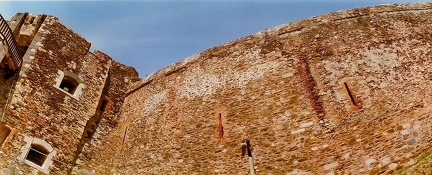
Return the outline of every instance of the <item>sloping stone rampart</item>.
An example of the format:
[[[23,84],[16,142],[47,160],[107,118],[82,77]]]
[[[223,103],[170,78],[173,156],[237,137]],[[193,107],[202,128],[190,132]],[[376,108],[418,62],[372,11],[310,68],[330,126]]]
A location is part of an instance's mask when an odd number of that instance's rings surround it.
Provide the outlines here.
[[[101,148],[83,168],[102,174],[247,174],[249,170],[248,158],[241,156],[241,147],[246,139],[250,139],[255,165],[254,170],[259,174],[358,174],[398,173],[417,163],[431,147],[432,140],[430,122],[431,79],[432,3],[385,5],[337,12],[275,27],[210,49],[167,67],[147,77],[132,86],[123,106],[119,126],[107,137],[103,138]],[[219,123],[216,116],[224,109],[224,121]],[[221,140],[220,124],[223,124],[224,135]]]

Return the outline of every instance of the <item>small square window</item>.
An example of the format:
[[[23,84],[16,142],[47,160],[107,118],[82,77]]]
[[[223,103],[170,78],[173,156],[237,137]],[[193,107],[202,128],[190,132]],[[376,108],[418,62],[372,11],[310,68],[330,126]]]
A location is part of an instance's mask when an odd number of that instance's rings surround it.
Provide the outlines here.
[[[79,84],[76,80],[68,76],[64,76],[64,77],[59,87],[65,91],[71,94],[74,94],[76,89]]]
[[[59,69],[58,73],[58,77],[55,80],[55,82],[54,87],[69,95],[78,100],[80,95],[82,94],[82,90],[85,86],[80,78],[75,74],[71,72],[67,71],[60,71]]]

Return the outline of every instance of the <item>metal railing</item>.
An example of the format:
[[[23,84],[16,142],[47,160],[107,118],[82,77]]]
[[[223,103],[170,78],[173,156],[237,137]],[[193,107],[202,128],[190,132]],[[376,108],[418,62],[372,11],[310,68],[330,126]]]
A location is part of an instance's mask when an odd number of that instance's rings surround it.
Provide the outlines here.
[[[40,166],[42,166],[44,163],[47,157],[47,153],[42,152],[39,150],[35,149],[32,147],[31,147],[25,159],[26,159]]]
[[[12,61],[14,65],[15,66],[11,67],[14,71],[18,71],[21,66],[23,61],[18,51],[18,50],[14,37],[13,33],[7,22],[0,13],[0,33],[5,41],[9,49],[10,56]]]

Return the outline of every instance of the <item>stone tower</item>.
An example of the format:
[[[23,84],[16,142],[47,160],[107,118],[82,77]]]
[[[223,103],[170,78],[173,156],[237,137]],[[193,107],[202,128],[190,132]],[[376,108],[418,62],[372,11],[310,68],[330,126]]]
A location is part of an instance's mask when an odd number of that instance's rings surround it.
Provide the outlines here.
[[[116,125],[115,121],[124,97],[128,83],[136,80],[138,76],[134,69],[120,64],[101,52],[97,51],[93,53],[89,51],[90,43],[74,32],[59,22],[57,18],[51,16],[22,13],[13,17],[8,23],[16,41],[13,46],[8,45],[4,37],[2,43],[3,55],[0,73],[1,89],[0,107],[1,121],[1,148],[0,173],[5,174],[23,172],[27,174],[36,170],[43,173],[64,174],[72,169],[80,154],[85,152],[85,147],[93,137],[95,141]],[[15,45],[23,63],[15,67],[10,64],[13,55],[5,52]],[[104,123],[104,127],[98,128],[99,123]],[[97,128],[99,133],[94,135]]]

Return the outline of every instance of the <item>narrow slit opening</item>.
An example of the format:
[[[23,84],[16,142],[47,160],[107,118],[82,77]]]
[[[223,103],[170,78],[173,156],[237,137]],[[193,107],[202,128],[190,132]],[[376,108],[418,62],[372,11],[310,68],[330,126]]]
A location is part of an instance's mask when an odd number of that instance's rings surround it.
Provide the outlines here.
[[[351,101],[353,105],[357,107],[357,104],[351,91],[349,88],[348,84],[345,82],[344,81],[344,85],[349,95]]]
[[[108,104],[108,100],[104,99],[102,100],[101,101],[101,105],[100,103],[99,111],[103,111],[101,112],[105,111],[107,104]]]
[[[126,141],[126,137],[128,129],[128,126],[126,126],[123,138],[122,143],[123,146],[125,142]]]
[[[219,132],[219,139],[222,140],[224,136],[224,131],[222,119],[222,115],[223,114],[219,113],[219,119],[218,117],[219,121],[219,128],[218,126]]]

